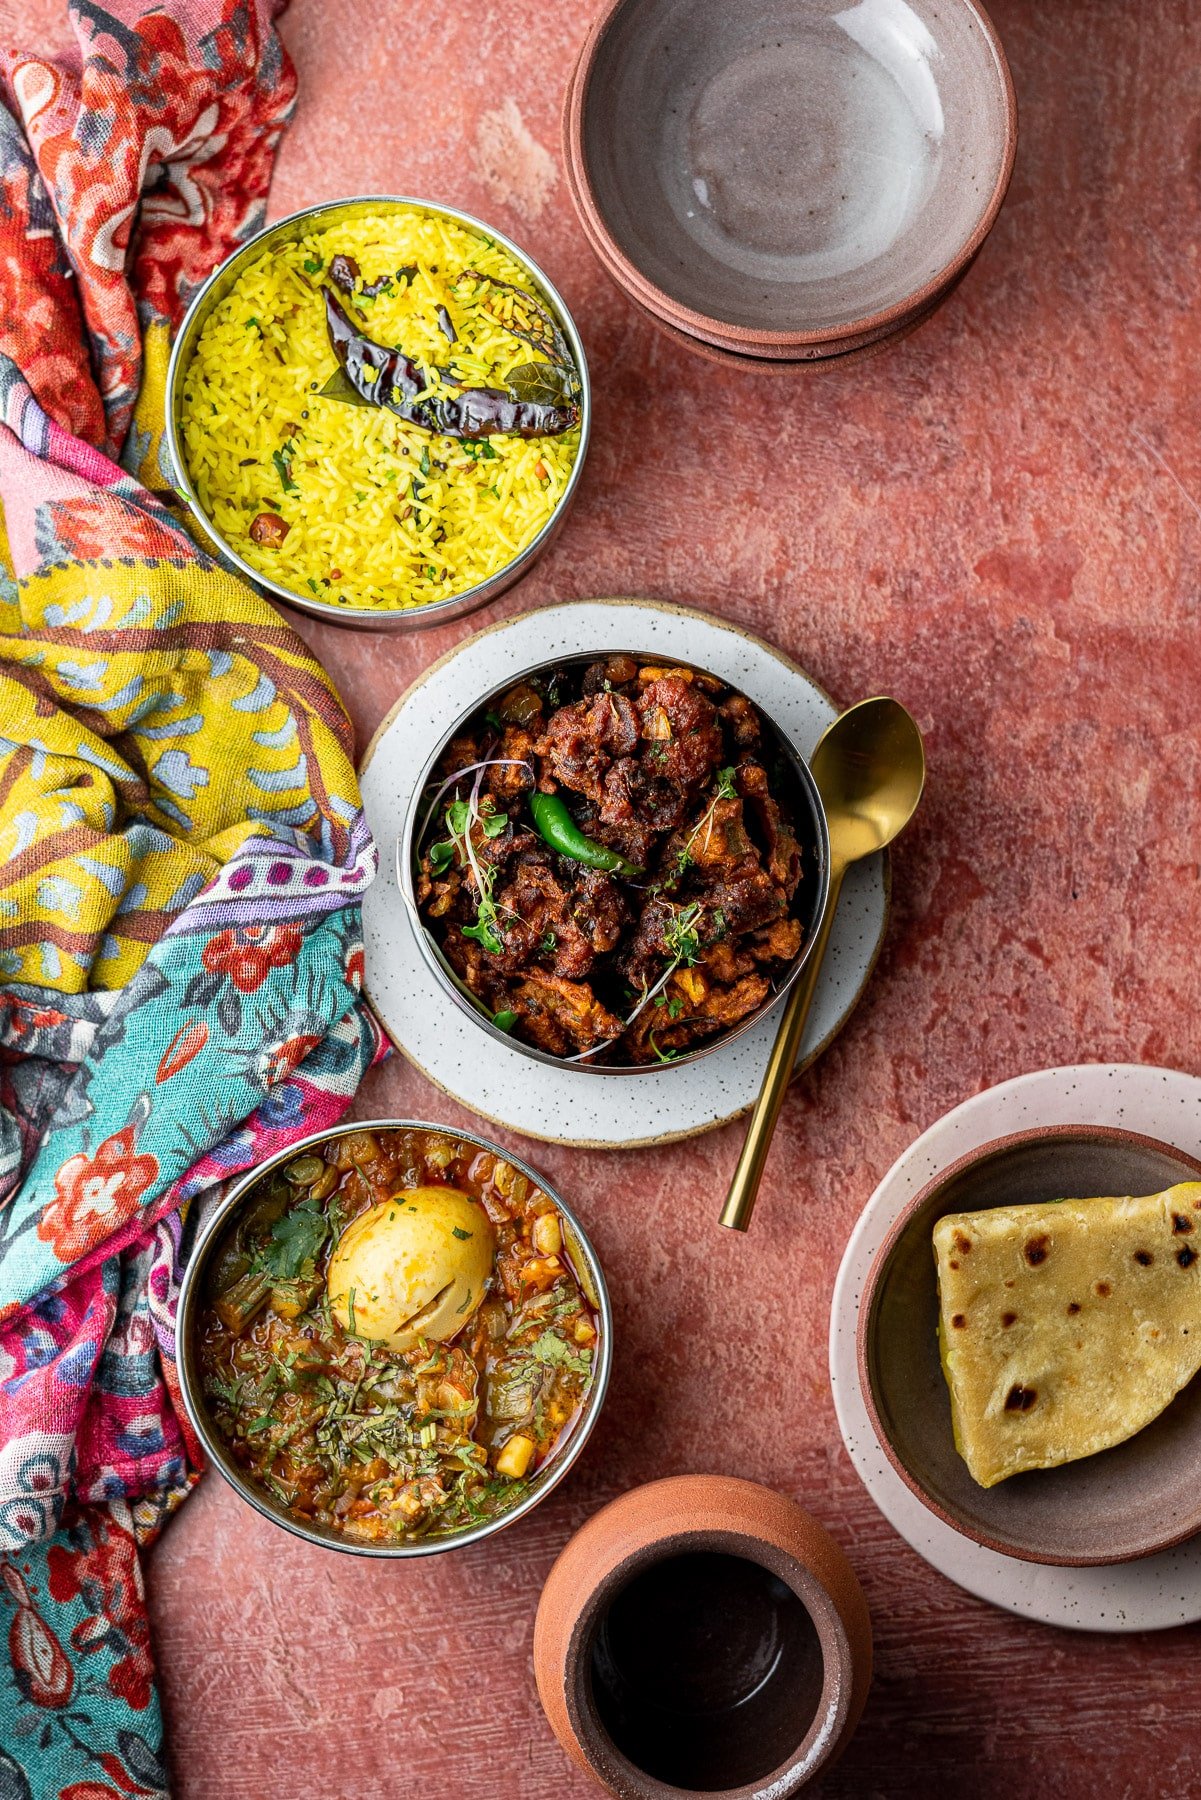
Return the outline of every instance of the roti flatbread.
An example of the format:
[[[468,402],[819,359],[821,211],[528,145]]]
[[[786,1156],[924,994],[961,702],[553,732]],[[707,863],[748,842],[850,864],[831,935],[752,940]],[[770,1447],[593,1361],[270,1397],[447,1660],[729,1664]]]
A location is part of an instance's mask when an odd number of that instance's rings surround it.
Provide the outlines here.
[[[1157,1417],[1201,1366],[1201,1181],[1151,1196],[1070,1200],[947,1215],[932,1233],[940,1296],[940,1348],[950,1394],[955,1444],[976,1482],[986,1489],[1022,1470],[1057,1466],[1095,1453],[1129,1438]]]

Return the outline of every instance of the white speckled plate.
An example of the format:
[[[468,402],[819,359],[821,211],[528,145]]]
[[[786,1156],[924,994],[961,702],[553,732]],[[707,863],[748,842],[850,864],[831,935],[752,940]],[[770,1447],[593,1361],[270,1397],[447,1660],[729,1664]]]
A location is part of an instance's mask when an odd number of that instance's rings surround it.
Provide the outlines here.
[[[868,1420],[857,1367],[856,1322],[863,1283],[878,1248],[905,1204],[954,1160],[998,1137],[1031,1128],[1078,1123],[1118,1126],[1159,1139],[1193,1155],[1201,1154],[1201,1079],[1172,1070],[1136,1065],[1085,1064],[1036,1072],[988,1089],[948,1113],[920,1137],[892,1167],[864,1209],[848,1243],[835,1286],[830,1325],[830,1375],[841,1433],[856,1470],[884,1515],[907,1542],[934,1567],[967,1591],[1014,1613],[1068,1628],[1117,1633],[1170,1627],[1201,1620],[1201,1538],[1139,1561],[1105,1567],[1061,1568],[1029,1564],[983,1548],[930,1513],[889,1464]]]
[[[380,850],[380,875],[365,896],[366,987],[369,1000],[394,1043],[437,1085],[481,1116],[534,1138],[591,1147],[629,1147],[691,1137],[735,1117],[754,1103],[778,1021],[778,1008],[752,1030],[697,1062],[636,1075],[603,1077],[578,1069],[549,1067],[494,1041],[445,999],[419,949],[395,879],[394,847],[402,828],[413,782],[438,739],[466,708],[517,672],[558,655],[625,649],[689,661],[726,680],[761,705],[807,757],[838,709],[809,676],[764,642],[710,615],[647,600],[594,600],[562,604],[521,615],[469,638],[425,672],[388,715],[364,755],[361,778],[366,813]],[[841,1029],[865,987],[883,940],[888,910],[887,858],[876,857],[851,870],[845,885],[797,1067],[810,1063]]]

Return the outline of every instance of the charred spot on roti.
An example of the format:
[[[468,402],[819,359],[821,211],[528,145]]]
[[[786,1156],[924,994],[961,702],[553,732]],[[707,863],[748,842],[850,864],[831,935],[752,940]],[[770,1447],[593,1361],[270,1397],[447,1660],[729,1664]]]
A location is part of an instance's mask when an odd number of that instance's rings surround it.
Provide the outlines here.
[[[956,1249],[962,1254],[966,1255],[972,1250],[972,1242],[962,1231],[957,1230],[954,1235],[954,1244]]]
[[[1152,1265],[1154,1259],[1152,1253],[1144,1249],[1138,1249],[1133,1254],[1133,1258],[1141,1267],[1148,1267]]]
[[[1017,1314],[1008,1310],[1001,1315],[1001,1322],[1003,1327],[1008,1328],[1012,1326],[1017,1320]]]
[[[1027,1263],[1032,1267],[1040,1266],[1048,1257],[1050,1245],[1050,1240],[1048,1234],[1041,1234],[1027,1240],[1024,1248],[1024,1252]]]
[[[957,1260],[950,1260],[949,1267],[957,1272],[960,1266]]]
[[[1027,1413],[1033,1408],[1037,1401],[1038,1395],[1035,1389],[1015,1384],[1010,1390],[1006,1397],[1004,1405],[1007,1412]]]
[[[966,1325],[966,1319],[964,1314],[960,1313],[954,1315],[951,1320],[952,1327],[956,1329],[963,1329]]]
[[[1178,1235],[1191,1233],[1194,1228],[1193,1221],[1189,1216],[1178,1213],[1173,1213],[1173,1233]]]
[[[1080,1312],[1081,1308],[1080,1303],[1073,1301],[1068,1303],[1066,1310],[1069,1316],[1075,1316]]]
[[[1181,1269],[1187,1269],[1197,1258],[1197,1252],[1185,1244],[1177,1253],[1176,1259]]]
[[[1112,1292],[1112,1286],[1107,1282],[1103,1280],[1094,1283],[1094,1292],[1101,1298],[1107,1298],[1111,1296]]]

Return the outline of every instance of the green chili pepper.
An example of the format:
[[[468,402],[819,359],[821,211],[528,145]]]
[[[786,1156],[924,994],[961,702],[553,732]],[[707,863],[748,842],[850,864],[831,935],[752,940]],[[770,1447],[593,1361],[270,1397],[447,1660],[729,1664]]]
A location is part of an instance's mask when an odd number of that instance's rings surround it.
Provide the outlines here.
[[[530,796],[530,808],[536,828],[546,842],[561,855],[593,868],[630,877],[640,875],[643,871],[623,858],[615,851],[585,836],[576,824],[565,802],[559,797],[536,792]]]

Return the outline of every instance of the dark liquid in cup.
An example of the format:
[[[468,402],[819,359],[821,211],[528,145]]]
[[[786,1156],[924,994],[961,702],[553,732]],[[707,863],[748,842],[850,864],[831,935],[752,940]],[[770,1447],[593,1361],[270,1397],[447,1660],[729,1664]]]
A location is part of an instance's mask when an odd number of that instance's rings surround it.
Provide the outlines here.
[[[739,1556],[707,1551],[670,1556],[635,1575],[615,1597],[600,1622],[591,1653],[592,1690],[597,1715],[617,1748],[641,1771],[671,1785],[704,1793],[758,1781],[780,1766],[805,1738],[817,1711],[823,1684],[822,1652],[814,1623],[800,1598],[770,1570]]]

